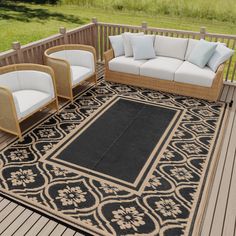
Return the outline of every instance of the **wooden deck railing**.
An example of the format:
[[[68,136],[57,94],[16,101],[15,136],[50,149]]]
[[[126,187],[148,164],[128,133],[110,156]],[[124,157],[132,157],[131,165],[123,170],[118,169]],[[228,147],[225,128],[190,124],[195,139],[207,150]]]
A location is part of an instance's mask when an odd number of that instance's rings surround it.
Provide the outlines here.
[[[103,53],[110,48],[109,36],[120,34],[124,32],[144,32],[148,34],[165,35],[163,36],[180,37],[198,39],[202,38],[214,42],[223,42],[230,48],[235,50],[236,44],[236,35],[229,35],[210,33],[207,32],[205,27],[201,27],[199,32],[187,31],[179,30],[148,27],[147,23],[143,22],[141,26],[125,25],[97,22],[96,18],[93,18],[91,23],[75,29],[67,31],[63,27],[59,29],[59,34],[22,46],[18,42],[12,43],[12,50],[0,53],[0,66],[16,63],[20,63],[29,62],[43,64],[43,54],[46,49],[56,45],[67,43],[71,44],[74,43],[79,43],[91,45],[95,47],[97,52],[97,58],[101,63],[103,60]],[[227,64],[225,71],[225,81],[228,83],[235,83],[236,79],[236,54],[231,58]]]
[[[66,44],[74,44],[78,43],[90,45],[97,47],[96,40],[95,42],[97,32],[96,29],[97,29],[96,24],[91,23],[72,30],[66,31],[66,29],[62,27],[59,30],[59,34],[54,35],[50,37],[34,42],[28,44],[22,47],[19,42],[14,42],[12,45],[12,50],[7,51],[0,54],[0,66],[18,63],[34,63],[43,64],[43,55],[45,50],[49,48],[57,45]]]

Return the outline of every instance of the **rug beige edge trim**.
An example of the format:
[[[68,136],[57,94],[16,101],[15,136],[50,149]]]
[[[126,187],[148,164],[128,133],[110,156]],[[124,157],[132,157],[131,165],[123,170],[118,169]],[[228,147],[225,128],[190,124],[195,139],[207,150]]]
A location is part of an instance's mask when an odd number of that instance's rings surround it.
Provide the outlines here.
[[[220,130],[218,141],[218,145],[216,145],[216,148],[213,155],[213,159],[215,156],[215,161],[213,160],[212,164],[209,170],[209,175],[207,178],[205,185],[206,186],[203,191],[202,199],[199,205],[199,209],[197,214],[192,233],[192,235],[196,236],[200,236],[202,224],[206,211],[207,204],[208,204],[213,185],[213,181],[215,176],[219,160],[221,148],[222,148],[224,138],[226,131],[226,126],[228,122],[230,109],[231,108],[227,107],[225,113],[223,120],[222,125],[220,128],[221,132]],[[189,234],[189,230],[185,231]]]

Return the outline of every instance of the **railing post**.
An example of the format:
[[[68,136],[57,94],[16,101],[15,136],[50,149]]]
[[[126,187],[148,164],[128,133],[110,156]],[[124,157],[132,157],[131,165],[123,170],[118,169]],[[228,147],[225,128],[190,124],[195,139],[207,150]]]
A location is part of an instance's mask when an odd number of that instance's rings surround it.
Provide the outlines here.
[[[205,39],[206,29],[206,27],[201,27],[200,30],[200,39]]]
[[[97,22],[98,22],[96,17],[93,17],[92,19],[92,23],[97,24]]]
[[[59,33],[63,35],[63,38],[64,44],[68,44],[68,40],[67,31],[65,27],[60,27],[59,29]]]
[[[145,22],[142,22],[141,27],[142,27],[142,31],[145,33],[147,29],[148,25],[147,22],[143,21]]]
[[[96,17],[93,17],[92,20],[92,22],[94,25],[92,32],[93,45],[95,48],[96,50],[96,54],[98,60],[99,58],[99,52],[98,37],[99,39],[98,30],[98,22]]]
[[[21,45],[20,42],[13,42],[12,45],[12,49],[16,51],[18,59],[18,63],[23,63],[23,54],[21,49]]]

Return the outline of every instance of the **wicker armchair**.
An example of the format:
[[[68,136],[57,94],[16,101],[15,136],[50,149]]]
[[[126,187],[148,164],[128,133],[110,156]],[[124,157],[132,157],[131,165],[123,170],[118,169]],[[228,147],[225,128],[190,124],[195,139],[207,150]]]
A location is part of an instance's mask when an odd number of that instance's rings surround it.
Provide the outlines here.
[[[58,112],[58,104],[54,78],[54,73],[52,69],[46,66],[39,65],[33,64],[17,64],[13,65],[7,66],[0,68],[0,130],[2,130],[18,136],[22,141],[22,135],[20,125],[21,122],[35,113],[40,110],[47,106],[54,107]]]
[[[45,51],[45,64],[53,68],[55,74],[56,84],[58,96],[68,99],[73,100],[73,89],[80,84],[85,81],[91,80],[97,83],[96,64],[96,52],[94,48],[87,45],[72,44],[68,45],[64,45],[52,47]]]

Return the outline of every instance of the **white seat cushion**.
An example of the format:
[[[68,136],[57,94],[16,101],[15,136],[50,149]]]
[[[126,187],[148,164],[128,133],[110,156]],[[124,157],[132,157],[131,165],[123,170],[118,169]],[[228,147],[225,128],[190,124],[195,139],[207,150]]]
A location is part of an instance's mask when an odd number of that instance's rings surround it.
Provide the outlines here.
[[[211,87],[215,76],[215,74],[211,69],[207,67],[201,68],[187,61],[185,61],[179,68],[176,72],[175,75],[174,80],[177,82],[185,83],[190,84],[202,86],[207,87]]]
[[[140,69],[140,75],[155,78],[160,78],[158,79],[173,81],[174,79],[174,75],[177,69],[182,65],[183,61],[178,59],[166,57],[158,57],[154,59],[152,59],[143,64]]]
[[[122,57],[117,57],[109,61],[109,69],[112,71],[127,73],[139,75],[140,73],[140,66],[146,62],[148,60],[134,60],[134,58],[133,57],[129,57],[121,56]]]
[[[188,43],[188,39],[171,37],[162,36],[158,36],[157,34],[155,41],[155,45],[154,45],[156,53],[157,56],[161,56],[177,58],[177,59],[184,60],[185,55],[187,48]]]
[[[73,86],[76,85],[82,81],[90,77],[94,72],[93,73],[92,69],[86,67],[78,66],[71,66],[71,74],[72,84]]]
[[[14,101],[15,101],[16,108],[18,119],[25,117],[36,110],[45,105],[53,98],[52,95],[49,94],[44,92],[33,90],[23,90],[19,91],[13,92]]]

